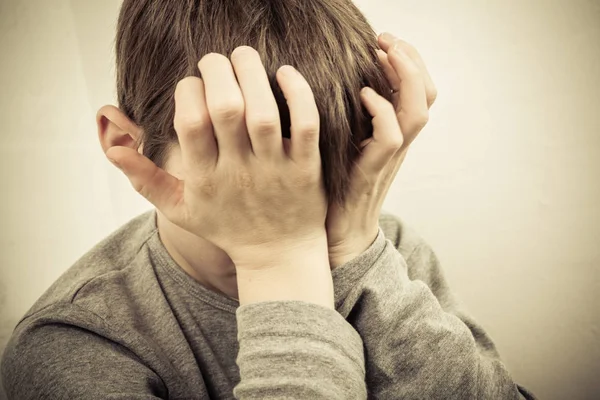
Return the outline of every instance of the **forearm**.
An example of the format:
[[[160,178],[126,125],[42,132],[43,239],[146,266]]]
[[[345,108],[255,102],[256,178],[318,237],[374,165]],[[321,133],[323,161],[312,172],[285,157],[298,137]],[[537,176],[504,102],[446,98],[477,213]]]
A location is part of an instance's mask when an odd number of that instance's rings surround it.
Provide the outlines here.
[[[345,399],[366,399],[366,393],[363,346],[361,338],[348,322],[335,310],[304,302],[288,301],[255,303],[243,306],[237,310],[239,350],[237,361],[239,367],[241,380],[234,392],[237,399]]]
[[[517,387],[499,358],[492,356],[492,352],[483,352],[470,329],[459,317],[444,310],[436,297],[423,281],[408,279],[406,261],[391,243],[380,236],[370,249],[349,265],[342,266],[334,271],[338,309],[342,315],[347,316],[364,341],[366,355],[367,383],[369,391],[374,398],[384,399],[407,398],[441,398],[520,399]],[[356,262],[361,263],[354,271],[343,271],[348,267],[357,267]],[[354,282],[352,286],[348,286],[349,280]],[[346,293],[338,293],[338,288]]]
[[[412,398],[426,393],[428,398],[519,399],[517,388],[506,368],[499,359],[487,357],[480,353],[469,329],[458,317],[443,311],[425,284],[419,281],[412,281],[403,288],[403,294],[384,289],[379,291],[366,287],[362,306],[352,323],[363,339],[368,357],[367,361],[369,370],[367,381],[378,399]],[[383,304],[384,298],[390,311],[379,318],[369,317]]]
[[[278,398],[301,399],[366,399],[366,392],[363,343],[357,332],[333,307],[333,284],[328,259],[326,237],[310,243],[289,245],[285,251],[277,247],[259,251],[240,266],[237,274],[240,305],[237,311],[239,351],[237,360],[241,379],[233,394],[240,399],[263,399]]]

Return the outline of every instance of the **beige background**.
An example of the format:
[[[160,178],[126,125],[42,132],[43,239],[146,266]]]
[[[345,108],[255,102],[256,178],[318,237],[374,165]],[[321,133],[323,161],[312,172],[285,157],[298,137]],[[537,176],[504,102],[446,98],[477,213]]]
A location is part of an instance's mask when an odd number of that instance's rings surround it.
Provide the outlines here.
[[[589,0],[460,0],[362,0],[357,2],[378,31],[389,30],[415,45],[422,54],[439,89],[439,99],[432,110],[430,122],[417,141],[384,206],[416,227],[438,252],[453,289],[491,335],[514,378],[544,399],[600,399],[600,298],[600,75],[600,2]],[[15,324],[39,296],[72,263],[108,233],[152,206],[134,192],[126,179],[104,159],[96,135],[95,112],[101,105],[114,102],[114,73],[112,48],[119,1],[0,0],[0,127],[0,177],[2,196],[0,243],[0,351],[4,346]]]

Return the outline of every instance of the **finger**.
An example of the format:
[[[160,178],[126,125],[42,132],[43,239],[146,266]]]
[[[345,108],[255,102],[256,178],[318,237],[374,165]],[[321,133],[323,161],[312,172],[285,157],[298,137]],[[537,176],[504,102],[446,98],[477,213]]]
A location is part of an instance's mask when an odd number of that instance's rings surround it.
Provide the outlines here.
[[[379,36],[379,44],[383,51],[388,52],[389,48],[396,44],[403,49],[413,61],[420,68],[425,86],[428,109],[432,106],[437,97],[437,89],[419,52],[411,44],[388,33],[384,33]]]
[[[398,47],[393,47],[388,54],[388,58],[390,63],[397,73],[401,81],[399,94],[400,98],[399,104],[400,110],[396,113],[404,139],[404,146],[408,146],[427,123],[429,118],[429,114],[423,80],[420,70],[414,62]]]
[[[206,103],[204,85],[202,79],[190,75],[178,82],[175,92],[175,104],[174,127],[179,139],[182,155],[182,160],[185,167],[192,170],[214,166],[218,158],[217,144],[213,132],[212,124]]]
[[[170,219],[178,213],[178,208],[182,201],[183,187],[184,183],[157,166],[150,160],[146,157],[140,154],[134,149],[128,147],[118,146],[114,146],[105,153],[109,159],[113,160],[128,178],[135,190],[139,193]]]
[[[363,149],[358,164],[363,171],[374,174],[378,174],[386,166],[396,153],[402,146],[404,141],[402,133],[399,127],[395,111],[392,104],[369,87],[361,89],[361,99],[366,109],[372,117],[373,131],[373,137]]]
[[[226,157],[244,158],[252,151],[244,120],[245,107],[244,100],[229,59],[221,54],[210,53],[201,58],[198,64],[204,83],[207,106],[214,130],[219,152],[219,158]]]
[[[393,91],[392,96],[392,103],[395,109],[399,110],[399,94],[400,80],[396,72],[389,62],[387,54],[381,49],[376,50],[379,61],[382,69],[390,86]]]
[[[319,114],[314,97],[313,93],[308,83],[300,73],[294,68],[288,65],[284,65],[277,72],[276,77],[284,95],[290,112],[291,132],[291,140],[289,154],[291,159],[297,162],[320,160],[319,145],[319,135],[320,125]]]
[[[246,125],[254,154],[258,157],[271,158],[284,155],[283,151],[281,127],[278,107],[270,85],[268,77],[258,52],[249,46],[240,46],[234,50],[231,56],[232,63],[244,98]]]

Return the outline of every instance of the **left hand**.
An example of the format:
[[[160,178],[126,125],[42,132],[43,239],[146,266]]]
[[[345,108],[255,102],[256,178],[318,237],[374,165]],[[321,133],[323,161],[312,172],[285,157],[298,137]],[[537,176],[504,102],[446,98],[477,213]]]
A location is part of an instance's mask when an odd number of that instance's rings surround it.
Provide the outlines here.
[[[382,50],[377,50],[379,59],[386,77],[394,91],[391,103],[370,88],[363,88],[361,95],[363,103],[373,118],[373,136],[360,144],[363,150],[352,172],[351,188],[343,208],[336,204],[331,204],[328,209],[326,224],[327,231],[330,263],[332,269],[347,262],[364,252],[373,242],[377,236],[379,228],[378,220],[384,199],[407,153],[409,146],[429,120],[429,109],[437,97],[437,91],[422,59],[416,49],[406,42],[385,32],[377,39]]]

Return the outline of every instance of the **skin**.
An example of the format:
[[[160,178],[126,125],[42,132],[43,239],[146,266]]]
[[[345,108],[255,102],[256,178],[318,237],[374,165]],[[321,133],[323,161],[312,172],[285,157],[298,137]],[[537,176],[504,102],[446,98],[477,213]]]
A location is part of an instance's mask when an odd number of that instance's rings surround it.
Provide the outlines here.
[[[329,256],[332,268],[351,260],[366,250],[378,235],[378,219],[384,199],[397,173],[405,158],[410,145],[429,120],[429,110],[437,98],[437,90],[418,51],[410,44],[387,33],[382,33],[377,40],[381,49],[377,51],[380,63],[393,91],[391,108],[389,102],[379,96],[369,99],[363,96],[364,105],[374,117],[373,121],[374,131],[373,137],[362,142],[363,154],[354,167],[350,192],[344,208],[333,206],[329,207],[327,221]]]
[[[333,288],[330,270],[365,251],[377,236],[379,215],[383,201],[411,143],[428,121],[428,111],[438,94],[418,52],[407,43],[388,34],[379,35],[379,57],[388,80],[396,91],[391,104],[368,87],[362,90],[360,99],[373,117],[374,137],[363,142],[364,150],[354,169],[351,191],[344,208],[328,206],[325,200],[318,147],[319,117],[310,88],[302,76],[292,67],[283,65],[277,73],[277,80],[285,95],[292,117],[292,139],[281,137],[278,110],[263,67],[255,50],[246,46],[235,49],[230,59],[214,52],[206,55],[197,63],[204,79],[188,76],[178,83],[175,94],[176,110],[174,124],[181,146],[173,149],[164,170],[158,168],[133,146],[142,131],[117,108],[110,105],[102,107],[97,114],[98,133],[105,156],[123,171],[137,191],[156,206],[158,230],[165,247],[179,266],[206,287],[239,300],[241,305],[270,300],[301,300],[333,308]]]

